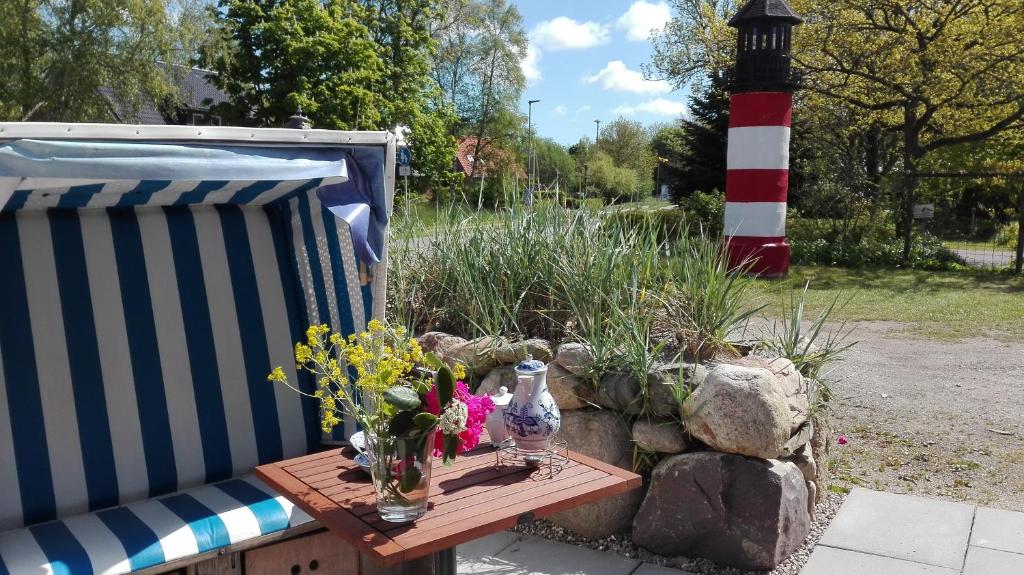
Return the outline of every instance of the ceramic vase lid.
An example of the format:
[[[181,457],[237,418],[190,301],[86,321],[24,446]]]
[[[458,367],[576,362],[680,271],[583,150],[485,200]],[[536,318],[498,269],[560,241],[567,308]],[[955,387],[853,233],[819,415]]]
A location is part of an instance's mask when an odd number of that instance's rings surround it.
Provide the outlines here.
[[[496,394],[491,396],[492,401],[496,407],[503,407],[508,405],[511,400],[513,396],[508,390],[507,386],[501,386]]]
[[[545,363],[534,359],[528,355],[526,359],[515,366],[515,371],[521,375],[533,375],[547,371],[547,367]]]

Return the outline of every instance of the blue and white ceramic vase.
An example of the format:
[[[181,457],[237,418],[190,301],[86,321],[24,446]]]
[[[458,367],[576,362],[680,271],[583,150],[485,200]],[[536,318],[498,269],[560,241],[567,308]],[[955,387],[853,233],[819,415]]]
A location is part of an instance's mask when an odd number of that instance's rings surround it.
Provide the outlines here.
[[[509,432],[519,449],[527,451],[541,451],[549,448],[560,426],[561,418],[559,410],[552,396],[549,392],[546,380],[547,367],[544,363],[529,357],[515,366],[517,384],[511,400],[505,412],[505,422]]]

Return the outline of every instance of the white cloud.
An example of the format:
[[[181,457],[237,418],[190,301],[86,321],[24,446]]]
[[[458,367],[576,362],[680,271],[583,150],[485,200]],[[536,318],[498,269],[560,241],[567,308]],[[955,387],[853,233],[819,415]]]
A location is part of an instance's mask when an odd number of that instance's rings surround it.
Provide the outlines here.
[[[562,116],[566,116],[568,113],[568,109],[566,105],[562,104],[553,107],[552,111],[555,115]]]
[[[564,16],[560,16],[553,19],[540,22],[530,31],[531,44],[535,42],[540,49],[553,51],[591,48],[606,43],[609,38],[609,27],[592,21],[579,22]]]
[[[542,74],[539,67],[539,61],[542,53],[531,42],[527,49],[526,56],[520,62],[520,67],[525,78],[528,84],[534,84],[542,79]]]
[[[652,35],[652,31],[661,31],[670,20],[672,16],[670,6],[665,2],[652,3],[644,0],[637,0],[630,7],[616,22],[617,28],[625,30],[627,39],[631,41],[647,41]]]
[[[630,70],[620,59],[609,62],[601,71],[594,75],[585,77],[585,81],[589,84],[599,84],[602,89],[628,92],[642,94],[665,94],[671,92],[671,85],[663,80],[645,80],[642,73],[635,70]]]
[[[611,110],[613,114],[625,116],[633,116],[639,114],[647,114],[655,116],[676,117],[683,116],[686,112],[686,105],[682,102],[674,101],[663,98],[657,98],[634,105],[623,105]]]
[[[589,111],[593,108],[589,105],[582,105],[573,112],[576,114],[581,114]]]

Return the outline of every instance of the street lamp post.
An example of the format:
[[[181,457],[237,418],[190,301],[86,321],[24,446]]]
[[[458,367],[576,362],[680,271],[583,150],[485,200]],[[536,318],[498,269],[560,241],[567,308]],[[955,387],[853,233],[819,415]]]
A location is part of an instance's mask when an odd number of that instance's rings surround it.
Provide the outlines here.
[[[530,203],[532,203],[533,188],[534,180],[534,166],[535,162],[534,158],[533,143],[532,114],[532,105],[541,101],[539,99],[528,100],[528,132],[529,136],[528,159],[528,191]]]
[[[599,148],[599,142],[600,126],[601,122],[599,119],[595,119],[594,122],[596,124],[595,137],[595,155]]]

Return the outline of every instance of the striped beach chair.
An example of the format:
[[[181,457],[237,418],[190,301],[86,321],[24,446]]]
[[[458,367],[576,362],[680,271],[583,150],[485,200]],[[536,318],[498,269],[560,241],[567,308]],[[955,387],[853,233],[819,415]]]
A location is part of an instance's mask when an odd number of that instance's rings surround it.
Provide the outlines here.
[[[316,451],[323,441],[315,402],[265,380],[272,367],[282,365],[292,380],[312,390],[312,383],[294,372],[293,346],[310,323],[325,323],[348,335],[383,313],[385,237],[393,183],[395,146],[392,134],[241,128],[27,124],[0,124],[0,575],[157,573],[274,536],[310,528],[310,518],[249,474],[254,466]]]

